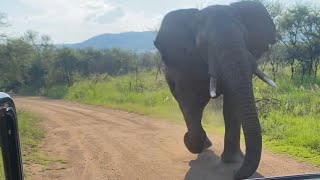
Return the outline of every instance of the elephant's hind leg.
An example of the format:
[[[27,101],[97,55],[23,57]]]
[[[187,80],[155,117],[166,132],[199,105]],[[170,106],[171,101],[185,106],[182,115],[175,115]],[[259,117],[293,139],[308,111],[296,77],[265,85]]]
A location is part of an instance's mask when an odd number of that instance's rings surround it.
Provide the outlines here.
[[[221,156],[222,161],[226,163],[231,163],[240,162],[243,160],[244,156],[240,148],[240,132],[241,126],[240,122],[235,115],[232,103],[232,100],[228,99],[224,96],[223,112],[225,125],[225,127],[224,150],[222,155]]]

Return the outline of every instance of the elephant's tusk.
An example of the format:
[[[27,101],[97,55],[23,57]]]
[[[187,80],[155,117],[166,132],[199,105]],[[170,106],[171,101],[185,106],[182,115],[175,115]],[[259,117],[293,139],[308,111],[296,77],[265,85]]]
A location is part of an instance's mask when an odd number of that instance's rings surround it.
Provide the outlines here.
[[[212,98],[216,97],[216,83],[217,83],[215,78],[211,77],[210,80],[210,95]]]
[[[262,71],[257,68],[255,74],[259,78],[267,84],[273,87],[276,87],[276,83],[267,77]]]
[[[274,87],[276,87],[276,84],[273,80],[266,78],[267,83],[266,81],[266,83],[271,86]]]

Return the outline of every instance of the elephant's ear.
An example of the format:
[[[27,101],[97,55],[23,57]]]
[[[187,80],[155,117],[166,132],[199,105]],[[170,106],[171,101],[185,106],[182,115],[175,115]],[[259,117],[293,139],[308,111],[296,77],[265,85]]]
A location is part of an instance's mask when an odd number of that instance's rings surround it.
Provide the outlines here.
[[[165,64],[169,66],[173,66],[181,68],[183,66],[189,65],[188,61],[192,61],[192,56],[195,49],[194,27],[193,20],[195,16],[199,10],[197,9],[182,9],[180,10],[172,11],[165,16],[163,20],[158,33],[155,41],[155,45],[159,51]]]
[[[270,15],[265,7],[262,3],[253,1],[243,1],[239,2],[233,3],[230,6],[240,18],[240,20],[246,28],[248,32],[248,48],[250,49],[254,48],[252,49],[260,50],[256,47],[260,47],[261,43],[265,43],[267,47],[270,44],[274,44],[275,42],[275,33],[276,29],[273,21]],[[260,51],[264,51],[262,48]]]

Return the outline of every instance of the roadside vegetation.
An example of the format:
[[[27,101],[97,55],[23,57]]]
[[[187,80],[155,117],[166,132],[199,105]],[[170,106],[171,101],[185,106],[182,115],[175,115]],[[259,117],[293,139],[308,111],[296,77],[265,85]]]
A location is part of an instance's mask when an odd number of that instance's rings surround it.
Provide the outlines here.
[[[137,53],[121,49],[110,49],[106,50],[58,48],[54,46],[48,36],[42,36],[33,31],[28,31],[25,35],[19,38],[12,38],[5,36],[0,36],[0,72],[3,72],[0,81],[0,90],[29,95],[38,95],[96,105],[105,106],[156,117],[179,123],[184,123],[179,109],[168,88],[161,72],[162,65],[159,54],[155,52]],[[263,131],[264,144],[267,148],[276,152],[288,154],[299,160],[308,162],[320,166],[320,124],[319,120],[320,114],[320,79],[319,75],[320,53],[320,11],[315,5],[298,3],[287,7],[279,1],[266,1],[265,2],[277,26],[277,41],[273,48],[261,59],[259,67],[277,83],[278,88],[270,88],[255,78],[254,83],[256,100]],[[221,99],[211,101],[204,114],[203,124],[207,130],[223,134],[223,124],[221,108]]]

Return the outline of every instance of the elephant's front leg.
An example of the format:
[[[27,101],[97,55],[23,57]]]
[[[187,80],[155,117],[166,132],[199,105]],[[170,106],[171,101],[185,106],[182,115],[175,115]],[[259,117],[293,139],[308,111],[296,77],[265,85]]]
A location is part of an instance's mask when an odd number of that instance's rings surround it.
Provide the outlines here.
[[[171,92],[178,103],[181,111],[184,117],[188,130],[184,137],[184,142],[188,150],[192,153],[200,153],[206,148],[210,147],[212,144],[206,135],[201,123],[203,111],[210,99],[209,90],[209,77],[205,74],[202,76],[195,76],[190,73],[186,72],[181,72],[176,69],[170,68],[166,66],[165,69],[165,77],[168,84]]]
[[[244,156],[240,148],[240,136],[241,124],[239,120],[236,116],[234,112],[235,112],[233,106],[232,99],[228,99],[227,97],[224,97],[223,107],[223,111],[225,126],[225,127],[224,150],[222,155],[221,158],[223,162],[228,163],[240,162],[242,161]]]
[[[202,126],[201,121],[204,108],[207,103],[208,102],[200,103],[199,102],[200,99],[195,99],[195,101],[191,102],[187,100],[187,102],[183,100],[182,101],[178,101],[186,123],[188,131],[185,133],[184,138],[184,142],[188,150],[192,153],[201,153],[203,150],[212,146],[212,144],[208,138]]]

